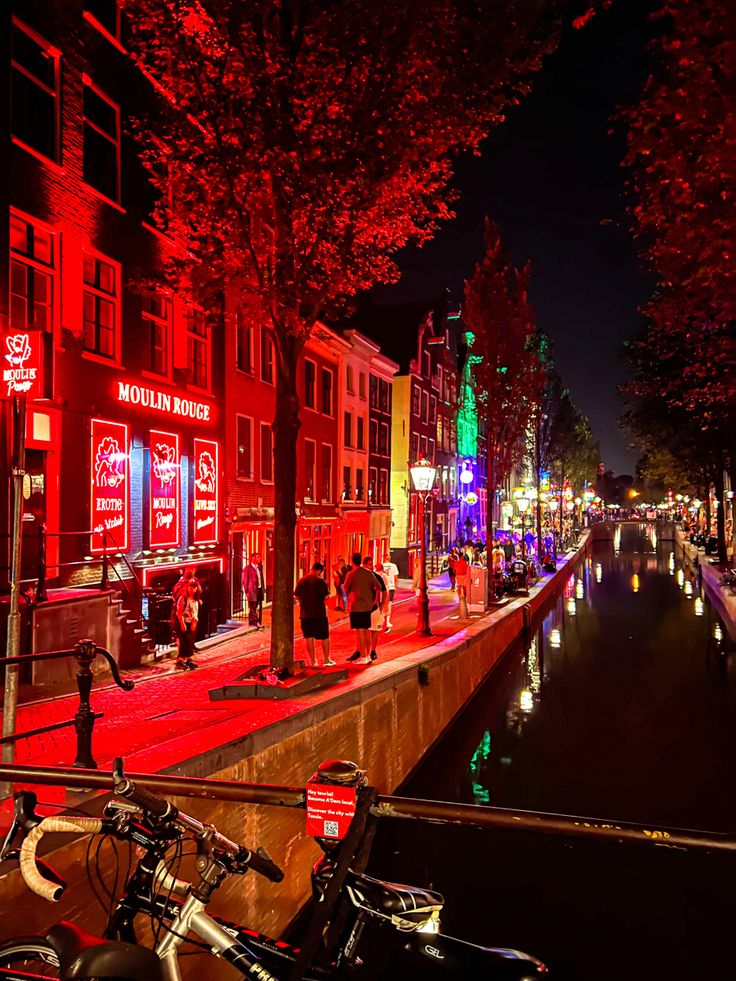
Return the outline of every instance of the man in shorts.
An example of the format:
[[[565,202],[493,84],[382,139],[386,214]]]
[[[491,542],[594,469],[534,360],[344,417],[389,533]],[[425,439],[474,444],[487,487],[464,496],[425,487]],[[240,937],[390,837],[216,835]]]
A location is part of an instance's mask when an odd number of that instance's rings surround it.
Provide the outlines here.
[[[345,589],[348,596],[350,608],[350,625],[357,633],[359,649],[347,659],[364,665],[371,664],[369,653],[369,632],[371,624],[371,613],[377,603],[378,585],[375,575],[372,571],[361,564],[361,557],[359,553],[355,553],[352,558],[353,568],[345,580]]]
[[[383,572],[387,578],[388,598],[386,605],[385,632],[388,633],[392,629],[391,616],[397,581],[399,576],[399,571],[397,565],[391,561],[390,553],[387,553],[383,563]]]
[[[301,626],[312,668],[317,666],[315,647],[315,640],[321,640],[323,653],[323,666],[332,666],[336,663],[330,658],[329,626],[325,602],[329,593],[328,587],[323,577],[324,567],[322,563],[314,562],[310,573],[299,580],[293,593],[300,603],[300,616]]]
[[[379,638],[384,626],[384,611],[386,607],[388,594],[388,582],[382,562],[374,569],[371,557],[365,557],[363,565],[372,571],[376,579],[378,594],[376,598],[376,604],[371,612],[370,639],[370,660],[374,662],[377,658],[377,647]]]

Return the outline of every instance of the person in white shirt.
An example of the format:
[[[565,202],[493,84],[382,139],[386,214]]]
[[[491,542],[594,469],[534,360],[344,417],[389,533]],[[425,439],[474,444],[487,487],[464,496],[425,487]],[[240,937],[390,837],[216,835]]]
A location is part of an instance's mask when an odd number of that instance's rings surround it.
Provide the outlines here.
[[[388,599],[386,605],[385,632],[389,632],[392,627],[391,618],[393,603],[399,571],[397,565],[391,561],[390,553],[387,553],[383,563],[383,573],[386,577],[388,590]]]

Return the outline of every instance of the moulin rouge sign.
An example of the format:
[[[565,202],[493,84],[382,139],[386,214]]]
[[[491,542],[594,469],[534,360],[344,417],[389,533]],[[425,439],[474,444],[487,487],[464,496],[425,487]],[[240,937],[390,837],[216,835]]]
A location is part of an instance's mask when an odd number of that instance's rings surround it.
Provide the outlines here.
[[[181,474],[179,440],[178,435],[152,430],[150,434],[149,515],[150,513],[149,535],[150,547],[156,548],[177,546],[180,542],[180,522]]]
[[[203,422],[212,422],[212,407],[208,404],[199,400],[175,395],[147,386],[128,382],[118,381],[116,385],[116,397],[119,402],[144,408],[183,418],[188,418]]]
[[[200,545],[218,543],[218,442],[194,438],[193,444],[194,451],[193,510],[193,543]]]
[[[10,331],[4,335],[2,367],[2,386],[0,390],[0,398],[10,398],[16,396],[25,397],[30,400],[43,397],[42,386],[42,352],[43,336],[41,332]]]
[[[93,419],[91,425],[91,513],[92,521],[91,554],[101,554],[105,551],[127,551],[129,546],[129,481],[128,428],[126,424]]]

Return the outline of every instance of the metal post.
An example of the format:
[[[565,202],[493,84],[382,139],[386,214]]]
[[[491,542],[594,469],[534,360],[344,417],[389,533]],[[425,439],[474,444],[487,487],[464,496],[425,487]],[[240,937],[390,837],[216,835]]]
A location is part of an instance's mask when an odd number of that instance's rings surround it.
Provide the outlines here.
[[[426,505],[429,494],[419,493],[420,507],[420,552],[419,557],[420,565],[418,607],[417,631],[420,635],[432,636],[429,620],[429,604],[426,573]]]
[[[102,571],[100,588],[103,592],[109,589],[109,573],[107,547],[107,533],[105,529],[103,529],[103,546]]]
[[[95,658],[97,650],[95,643],[88,639],[77,642],[75,655],[80,668],[76,677],[80,701],[74,722],[77,738],[77,754],[73,767],[88,769],[96,769],[97,765],[92,756],[92,736],[95,719],[90,703],[90,696],[93,677],[91,669],[91,665]]]
[[[39,552],[38,579],[36,593],[36,603],[46,602],[48,598],[46,587],[47,559],[47,538],[46,534],[47,528],[45,523],[41,523],[39,527]]]
[[[525,516],[523,512],[520,514],[521,520],[521,557],[524,562],[526,558],[525,533]]]
[[[12,480],[13,502],[11,545],[10,603],[7,627],[7,657],[18,657],[20,653],[20,629],[19,592],[21,567],[23,483],[25,474],[25,448],[26,398],[16,396],[13,405],[13,459]],[[17,665],[5,665],[4,709],[2,735],[6,737],[15,735],[18,691],[18,675],[19,669]],[[2,762],[12,763],[15,755],[15,742],[7,742],[2,745]]]

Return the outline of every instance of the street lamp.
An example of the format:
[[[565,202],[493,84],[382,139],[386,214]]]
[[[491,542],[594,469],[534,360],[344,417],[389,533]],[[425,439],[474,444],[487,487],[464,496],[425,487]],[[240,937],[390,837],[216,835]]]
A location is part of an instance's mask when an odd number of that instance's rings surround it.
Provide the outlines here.
[[[526,560],[525,529],[525,516],[529,509],[531,502],[526,496],[521,496],[516,499],[517,507],[519,511],[521,519],[521,552],[522,560]]]
[[[418,606],[417,633],[427,636],[432,636],[429,621],[429,604],[426,575],[426,505],[435,483],[437,468],[425,459],[421,459],[409,468],[413,486],[419,497],[420,504],[419,519],[420,543],[420,568],[418,584],[419,591]]]

